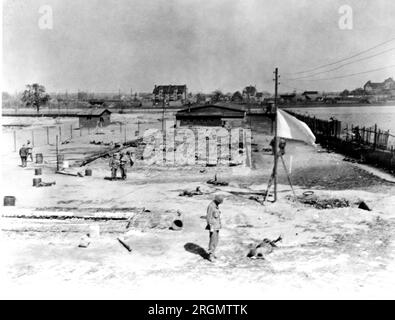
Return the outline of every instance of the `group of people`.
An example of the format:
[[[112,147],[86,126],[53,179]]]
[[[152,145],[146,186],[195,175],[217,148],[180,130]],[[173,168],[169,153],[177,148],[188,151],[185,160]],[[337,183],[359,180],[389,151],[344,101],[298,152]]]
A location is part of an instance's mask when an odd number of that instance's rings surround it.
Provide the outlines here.
[[[31,142],[28,140],[26,144],[22,144],[24,145],[19,149],[19,153],[21,160],[21,165],[22,167],[26,167],[28,158],[33,162],[33,148]]]
[[[131,153],[128,150],[125,154],[124,152],[118,153],[114,153],[110,161],[109,165],[111,169],[111,180],[116,180],[117,178],[117,171],[120,170],[121,175],[121,179],[125,180],[127,177],[127,166],[128,162],[132,167],[134,163]]]

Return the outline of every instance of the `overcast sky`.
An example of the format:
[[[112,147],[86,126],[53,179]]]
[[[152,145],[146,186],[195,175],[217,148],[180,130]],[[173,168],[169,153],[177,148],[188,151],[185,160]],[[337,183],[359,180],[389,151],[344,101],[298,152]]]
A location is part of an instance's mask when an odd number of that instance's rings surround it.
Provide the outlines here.
[[[342,79],[317,81],[293,81],[284,79],[296,77],[285,74],[313,68],[346,57],[395,37],[395,0],[389,0],[155,0],[7,0],[3,8],[3,91],[21,91],[27,83],[37,82],[44,85],[49,92],[86,90],[100,92],[117,92],[119,88],[124,92],[137,91],[151,91],[155,84],[187,84],[189,91],[211,92],[217,88],[229,93],[240,90],[248,84],[256,85],[259,90],[273,91],[272,72],[275,67],[279,67],[281,78],[280,91],[292,91],[292,88],[329,91],[362,86],[367,80],[380,81],[395,74],[394,68]],[[314,77],[325,78],[365,71],[395,64],[395,51],[390,51],[374,58],[350,65],[330,73]],[[339,7],[346,4],[353,8],[353,30],[343,30],[339,28]],[[50,5],[53,10],[53,30],[43,30],[39,28],[39,8],[43,5]],[[395,47],[394,41],[369,53],[371,54]]]

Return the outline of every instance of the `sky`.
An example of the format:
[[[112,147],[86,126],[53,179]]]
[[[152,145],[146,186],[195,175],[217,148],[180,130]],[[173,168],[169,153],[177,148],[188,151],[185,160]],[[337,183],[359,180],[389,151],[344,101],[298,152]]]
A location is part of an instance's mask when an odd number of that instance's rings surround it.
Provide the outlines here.
[[[2,73],[3,91],[14,92],[23,90],[26,84],[38,82],[46,87],[48,92],[75,92],[79,90],[91,92],[151,92],[155,84],[187,84],[189,92],[211,92],[217,89],[227,92],[241,90],[248,85],[256,85],[258,90],[273,92],[273,70],[278,66],[280,77],[280,92],[309,90],[332,91],[361,87],[368,80],[378,82],[395,75],[395,67],[345,78],[337,77],[395,65],[395,41],[390,42],[366,54],[371,55],[387,50],[387,52],[370,59],[350,64],[338,70],[310,77],[314,80],[294,79],[308,74],[292,74],[336,61],[365,50],[395,37],[395,0],[159,0],[5,0],[3,4],[3,60]],[[341,29],[338,22],[342,15],[338,10],[343,4],[352,7],[352,29]],[[51,29],[40,29],[39,20],[44,15],[38,11],[42,5],[48,5],[52,10],[53,25]],[[330,80],[315,80],[319,78],[338,78]]]

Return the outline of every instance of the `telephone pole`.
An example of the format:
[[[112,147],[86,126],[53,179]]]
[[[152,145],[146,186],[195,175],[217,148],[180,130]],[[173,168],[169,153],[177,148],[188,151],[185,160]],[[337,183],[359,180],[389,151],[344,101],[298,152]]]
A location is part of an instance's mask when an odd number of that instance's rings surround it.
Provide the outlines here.
[[[275,76],[275,86],[274,107],[274,115],[275,119],[274,124],[274,167],[273,172],[274,178],[273,176],[274,182],[274,202],[278,201],[277,200],[277,173],[278,153],[278,142],[277,129],[278,123],[277,110],[278,90],[278,77],[279,79],[278,72],[278,68],[276,68],[274,72]]]

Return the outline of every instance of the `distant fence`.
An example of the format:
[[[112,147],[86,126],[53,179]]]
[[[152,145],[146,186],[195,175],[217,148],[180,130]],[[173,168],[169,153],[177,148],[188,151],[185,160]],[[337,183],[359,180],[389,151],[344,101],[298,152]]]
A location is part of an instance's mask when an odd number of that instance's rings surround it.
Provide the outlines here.
[[[117,121],[112,123],[107,127],[99,128],[79,127],[78,119],[62,123],[50,123],[39,126],[38,125],[31,127],[29,126],[23,127],[11,124],[3,125],[2,132],[2,140],[3,152],[17,152],[22,145],[30,141],[32,147],[36,149],[41,147],[50,146],[55,146],[57,136],[59,145],[66,145],[68,140],[80,140],[84,143],[96,141],[120,143],[135,139],[135,137],[143,134],[146,129],[159,129],[163,126],[160,121],[140,121],[136,119],[135,122],[131,123]]]
[[[379,167],[388,169],[390,172],[395,173],[395,136],[388,131],[381,130],[375,125],[372,127],[362,127],[353,125],[345,124],[338,120],[333,119],[329,120],[324,120],[306,115],[301,115],[287,110],[287,112],[307,124],[315,135],[319,143],[324,146],[333,148],[341,153],[355,158],[362,163],[367,163],[379,166]]]
[[[290,114],[302,121],[306,123],[315,135],[322,139],[333,139],[333,138],[350,142],[354,142],[361,145],[370,147],[374,150],[378,149],[391,151],[394,152],[395,146],[395,135],[390,134],[389,130],[385,131],[378,128],[376,123],[373,127],[362,127],[351,124],[344,124],[338,120],[326,120],[318,119],[313,116],[303,115],[286,110]]]

